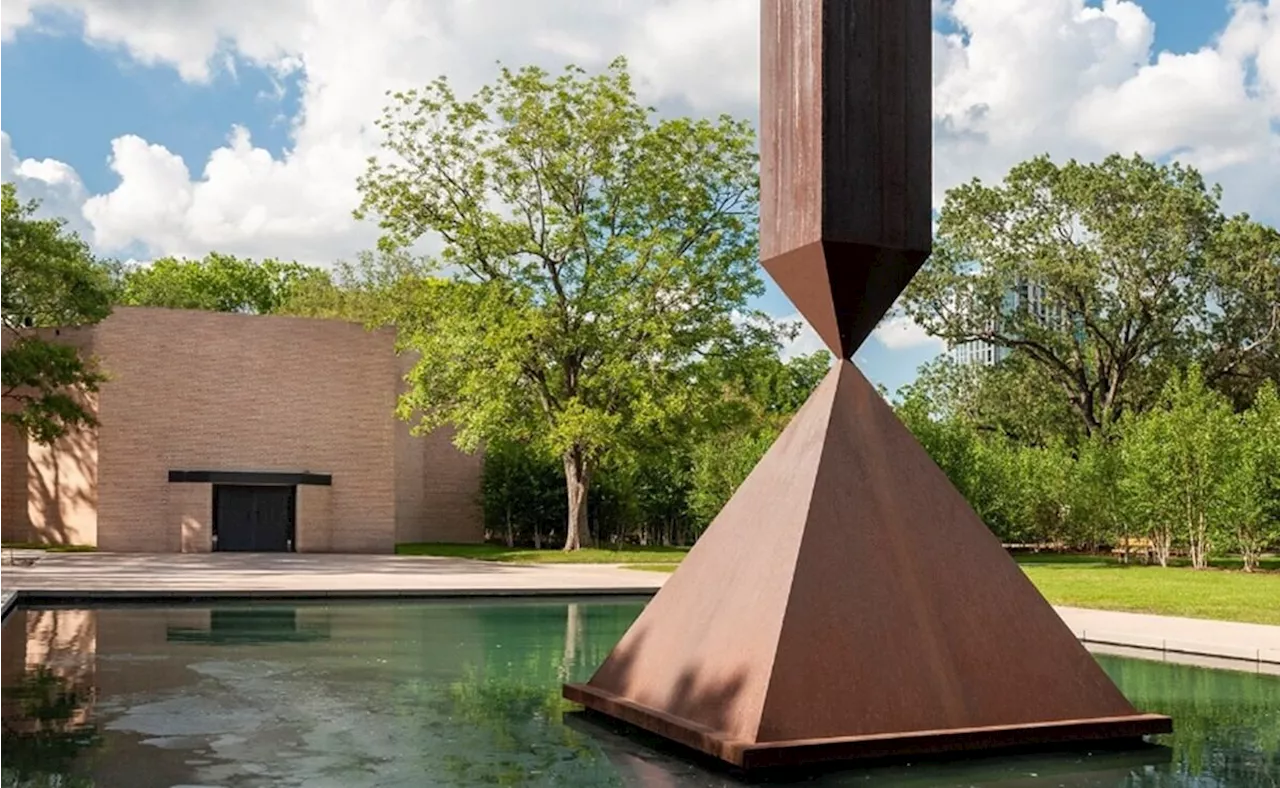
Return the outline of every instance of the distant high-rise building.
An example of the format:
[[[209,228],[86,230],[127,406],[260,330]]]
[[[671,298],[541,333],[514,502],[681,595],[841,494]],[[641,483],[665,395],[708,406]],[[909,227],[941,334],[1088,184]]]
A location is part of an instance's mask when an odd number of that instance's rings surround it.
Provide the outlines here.
[[[1001,308],[1002,314],[1009,315],[1021,310],[1027,311],[1041,324],[1060,319],[1061,310],[1047,302],[1045,287],[1039,284],[1019,278],[1005,295]],[[990,366],[1002,361],[1013,352],[1010,348],[993,344],[982,340],[972,340],[966,342],[950,344],[947,351],[950,358],[957,363]],[[958,299],[958,308],[967,310],[966,297]],[[993,320],[988,324],[988,329],[995,332],[997,321]]]

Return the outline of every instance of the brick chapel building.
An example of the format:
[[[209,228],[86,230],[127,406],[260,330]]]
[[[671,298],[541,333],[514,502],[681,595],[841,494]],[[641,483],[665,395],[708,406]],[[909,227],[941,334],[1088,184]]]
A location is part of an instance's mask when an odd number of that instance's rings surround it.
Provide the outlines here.
[[[484,538],[479,490],[482,458],[456,450],[447,429],[419,438],[393,412],[412,359],[394,352],[394,328],[369,331],[358,324],[334,320],[163,309],[120,307],[98,325],[50,331],[95,358],[109,379],[89,402],[100,426],[68,436],[49,447],[28,443],[10,425],[3,425],[0,523],[5,541],[87,545],[115,552],[198,552],[220,550],[391,553],[398,542],[478,542]]]

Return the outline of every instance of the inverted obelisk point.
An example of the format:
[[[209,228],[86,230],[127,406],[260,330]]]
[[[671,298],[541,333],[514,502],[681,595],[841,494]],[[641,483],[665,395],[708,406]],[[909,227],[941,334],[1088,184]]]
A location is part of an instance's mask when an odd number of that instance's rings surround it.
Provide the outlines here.
[[[837,358],[848,360],[870,334],[923,263],[928,253],[923,251],[890,249],[864,245],[824,241],[813,243],[763,261],[762,265]]]
[[[931,23],[929,0],[853,3],[816,0],[764,0],[761,13],[761,263],[837,357],[848,358],[867,337],[929,254],[932,236],[930,71]]]

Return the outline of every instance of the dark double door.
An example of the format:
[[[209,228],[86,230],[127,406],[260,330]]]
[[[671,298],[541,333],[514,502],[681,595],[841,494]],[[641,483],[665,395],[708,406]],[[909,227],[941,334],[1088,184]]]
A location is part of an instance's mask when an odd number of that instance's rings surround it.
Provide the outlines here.
[[[295,540],[296,487],[267,485],[230,485],[216,484],[213,491],[213,523],[214,549],[218,551],[293,552]]]

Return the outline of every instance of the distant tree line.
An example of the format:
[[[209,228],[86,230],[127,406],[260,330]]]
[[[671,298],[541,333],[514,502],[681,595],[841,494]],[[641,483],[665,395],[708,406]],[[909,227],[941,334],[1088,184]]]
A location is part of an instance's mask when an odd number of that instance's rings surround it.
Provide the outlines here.
[[[1024,443],[955,414],[938,416],[923,387],[914,388],[897,407],[900,416],[981,517],[1004,542],[1078,550],[1109,548],[1146,554],[1164,566],[1176,552],[1187,556],[1194,567],[1204,568],[1213,554],[1240,554],[1246,570],[1254,570],[1263,551],[1280,547],[1280,399],[1273,381],[1258,387],[1251,407],[1237,413],[1226,395],[1207,387],[1201,370],[1195,365],[1185,373],[1174,372],[1149,410],[1128,412],[1103,436],[1092,436],[1072,445],[1055,436],[1034,444]]]

